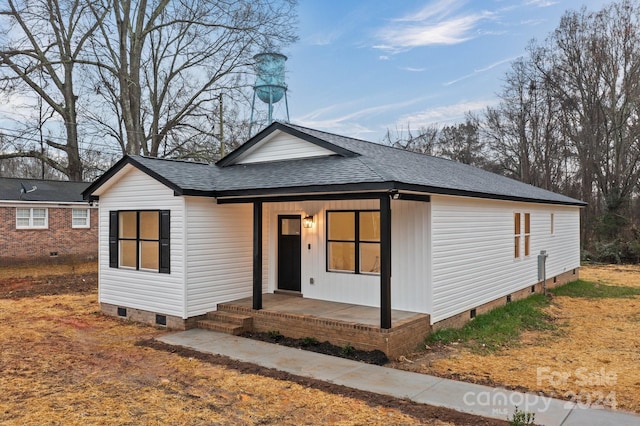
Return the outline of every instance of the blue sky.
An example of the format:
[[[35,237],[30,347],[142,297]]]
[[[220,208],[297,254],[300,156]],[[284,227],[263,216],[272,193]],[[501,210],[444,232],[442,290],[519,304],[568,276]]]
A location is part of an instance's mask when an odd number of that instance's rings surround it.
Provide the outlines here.
[[[327,131],[377,142],[381,141],[387,129],[406,128],[410,124],[412,131],[431,124],[445,125],[463,121],[465,111],[478,111],[498,102],[496,94],[500,91],[504,76],[512,60],[523,55],[531,38],[542,40],[555,29],[565,11],[585,6],[590,10],[598,10],[610,2],[603,0],[562,1],[544,0],[359,0],[299,0],[299,29],[300,41],[284,52],[289,58],[286,65],[289,109],[292,122]]]

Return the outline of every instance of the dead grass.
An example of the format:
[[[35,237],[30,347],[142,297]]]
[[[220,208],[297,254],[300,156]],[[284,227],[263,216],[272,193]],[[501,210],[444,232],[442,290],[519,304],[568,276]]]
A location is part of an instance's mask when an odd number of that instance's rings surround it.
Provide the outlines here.
[[[61,264],[50,264],[34,266],[35,265],[22,265],[0,268],[0,279],[15,278],[34,277],[66,275],[71,274],[80,274],[84,273],[97,272],[97,261],[92,261],[90,262],[77,262]]]
[[[553,297],[551,305],[544,310],[560,328],[553,330],[533,331],[523,333],[521,345],[505,349],[489,355],[478,354],[458,345],[446,348],[450,353],[448,357],[428,361],[428,355],[423,361],[417,354],[411,369],[426,373],[458,378],[474,382],[495,384],[544,394],[585,404],[597,404],[640,413],[640,297],[591,299],[563,297]],[[582,267],[580,279],[611,285],[640,287],[640,266],[607,265]]]
[[[193,425],[206,424],[450,424],[438,420],[418,419],[384,406],[371,406],[362,400],[345,397],[302,386],[296,383],[248,374],[173,354],[135,345],[137,341],[155,336],[165,331],[108,318],[99,313],[95,294],[46,296],[18,299],[0,299],[0,387],[2,394],[0,401],[0,423],[7,425],[63,424],[126,425],[151,424]]]

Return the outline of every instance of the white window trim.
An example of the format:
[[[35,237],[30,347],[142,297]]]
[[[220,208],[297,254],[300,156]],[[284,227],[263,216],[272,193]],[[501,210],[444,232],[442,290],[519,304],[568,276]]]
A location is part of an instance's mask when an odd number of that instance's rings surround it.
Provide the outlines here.
[[[90,219],[91,213],[89,208],[72,208],[72,217],[71,222],[72,228],[77,229],[85,229],[90,228]],[[82,225],[75,225],[74,222],[74,211],[84,210],[87,214],[86,219],[86,224]]]
[[[16,229],[48,229],[48,208],[38,207],[16,207]],[[34,226],[34,218],[33,213],[34,209],[37,210],[45,210],[44,222],[44,226]],[[29,225],[25,226],[19,224],[18,210],[29,210]],[[25,217],[21,219],[26,219]]]

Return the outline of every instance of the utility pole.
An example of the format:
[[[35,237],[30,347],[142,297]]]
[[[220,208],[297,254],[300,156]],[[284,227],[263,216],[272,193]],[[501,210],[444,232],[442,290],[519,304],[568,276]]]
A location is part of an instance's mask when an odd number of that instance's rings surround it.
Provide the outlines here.
[[[226,153],[225,152],[225,146],[223,136],[224,136],[223,127],[223,96],[221,92],[219,95],[219,123],[220,153],[220,158],[221,158],[225,157]]]

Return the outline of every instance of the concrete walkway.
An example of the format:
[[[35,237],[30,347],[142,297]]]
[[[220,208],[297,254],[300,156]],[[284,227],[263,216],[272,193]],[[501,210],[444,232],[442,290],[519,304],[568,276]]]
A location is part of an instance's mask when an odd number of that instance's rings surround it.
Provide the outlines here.
[[[535,413],[535,424],[566,426],[575,425],[640,426],[640,416],[620,411],[582,407],[571,402],[545,397],[535,394],[517,392],[377,366],[297,349],[199,329],[192,329],[162,336],[158,340],[168,344],[182,346],[202,352],[216,354],[305,377],[317,379],[361,390],[407,399],[419,403],[445,407],[461,412],[504,420],[511,417],[515,406],[522,410]]]

